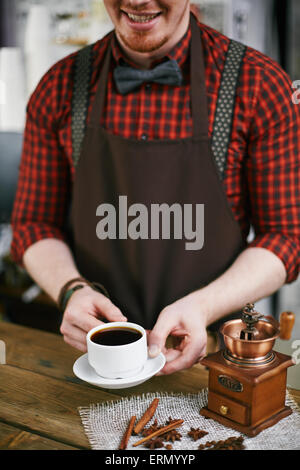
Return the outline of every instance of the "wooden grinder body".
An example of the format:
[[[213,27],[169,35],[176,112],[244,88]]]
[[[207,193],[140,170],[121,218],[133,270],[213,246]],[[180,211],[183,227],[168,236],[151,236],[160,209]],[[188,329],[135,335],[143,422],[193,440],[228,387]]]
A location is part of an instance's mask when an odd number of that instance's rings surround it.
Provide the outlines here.
[[[255,436],[264,429],[273,425],[283,418],[289,415],[292,411],[289,407],[285,406],[286,390],[287,368],[294,364],[290,356],[275,352],[275,357],[271,364],[261,367],[246,368],[230,364],[224,357],[223,351],[219,351],[204,358],[201,363],[209,368],[209,382],[208,405],[200,410],[201,415],[214,419],[224,425],[237,430],[251,437]]]

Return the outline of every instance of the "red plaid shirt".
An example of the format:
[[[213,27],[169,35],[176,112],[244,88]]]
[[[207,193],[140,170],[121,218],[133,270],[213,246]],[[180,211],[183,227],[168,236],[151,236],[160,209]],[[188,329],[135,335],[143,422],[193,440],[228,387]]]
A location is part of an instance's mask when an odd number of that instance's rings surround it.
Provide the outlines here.
[[[297,279],[300,263],[300,193],[299,189],[300,121],[300,107],[292,103],[292,83],[280,66],[264,55],[248,47],[244,60],[238,86],[231,141],[223,184],[232,210],[246,240],[251,225],[255,231],[255,238],[248,246],[262,247],[271,251],[281,259],[287,271],[287,283]],[[72,158],[71,119],[72,91],[75,53],[56,63],[39,83],[28,104],[26,126],[17,193],[12,217],[13,237],[11,249],[14,260],[21,264],[23,255],[27,248],[41,239],[50,238],[67,239],[63,229],[71,195],[74,170]],[[151,139],[174,139],[190,137],[192,133],[192,122],[190,100],[189,48],[191,33],[190,29],[168,56],[177,60],[182,70],[184,82],[182,87],[173,87],[157,84],[145,85],[124,97],[117,92],[112,75],[113,68],[123,55],[115,40],[113,46],[113,57],[108,84],[107,103],[100,123],[110,132],[128,138],[140,139],[145,134]],[[219,88],[229,42],[228,38],[209,27],[199,23],[202,33],[206,71],[206,82],[209,111],[209,132],[211,136]],[[90,112],[104,55],[111,33],[93,45],[94,57],[90,91]]]

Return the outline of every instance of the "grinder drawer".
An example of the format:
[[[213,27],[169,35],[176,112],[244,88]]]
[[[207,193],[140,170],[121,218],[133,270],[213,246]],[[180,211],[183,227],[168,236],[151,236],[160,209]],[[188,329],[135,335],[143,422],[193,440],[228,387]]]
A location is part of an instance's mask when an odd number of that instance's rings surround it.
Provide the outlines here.
[[[249,424],[249,410],[247,406],[243,405],[232,400],[219,394],[209,391],[208,398],[208,403],[207,408],[212,411],[226,418],[241,424],[245,425]]]

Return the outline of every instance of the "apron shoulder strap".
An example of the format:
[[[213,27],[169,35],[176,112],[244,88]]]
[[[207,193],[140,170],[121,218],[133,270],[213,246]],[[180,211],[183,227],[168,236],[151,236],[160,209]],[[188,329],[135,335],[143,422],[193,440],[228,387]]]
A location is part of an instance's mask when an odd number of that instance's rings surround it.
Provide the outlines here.
[[[72,147],[73,151],[72,154],[74,166],[76,167],[80,157],[81,149],[86,127],[86,122],[89,100],[89,92],[92,68],[93,43],[85,47],[78,52],[75,60],[74,79],[72,103]]]
[[[213,153],[221,179],[222,179],[225,171],[227,155],[232,131],[232,123],[235,106],[235,100],[236,90],[242,62],[247,46],[231,39],[229,46],[218,95],[217,105],[214,122],[212,138],[212,149]],[[92,65],[92,53],[93,45],[89,45],[79,51],[76,58],[75,63],[74,85],[72,103],[72,137],[73,159],[74,166],[77,166],[80,156],[82,144],[86,128],[86,122],[89,99],[89,93]]]
[[[232,124],[235,107],[236,91],[242,63],[247,47],[243,44],[237,41],[231,40],[228,49],[220,86],[219,90],[211,143],[212,150],[219,173],[221,179],[223,179],[226,166],[227,155],[232,133]]]

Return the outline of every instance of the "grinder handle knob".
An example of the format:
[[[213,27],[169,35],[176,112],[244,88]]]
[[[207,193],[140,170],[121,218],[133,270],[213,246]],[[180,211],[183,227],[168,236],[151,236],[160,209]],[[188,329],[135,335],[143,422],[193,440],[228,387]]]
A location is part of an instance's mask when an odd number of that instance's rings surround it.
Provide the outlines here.
[[[285,340],[289,340],[291,337],[292,332],[295,321],[295,315],[293,312],[287,311],[282,313],[281,312],[280,319],[280,336],[279,334],[280,339]]]

